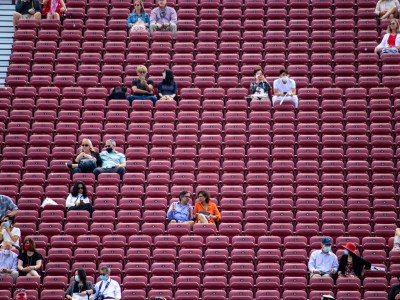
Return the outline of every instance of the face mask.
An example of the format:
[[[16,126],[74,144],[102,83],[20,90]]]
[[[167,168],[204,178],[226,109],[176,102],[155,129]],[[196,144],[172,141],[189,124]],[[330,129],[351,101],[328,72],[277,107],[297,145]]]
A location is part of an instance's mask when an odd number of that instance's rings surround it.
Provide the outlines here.
[[[10,250],[4,250],[3,254],[4,252],[4,255],[9,256],[11,252]]]
[[[331,249],[331,247],[329,246],[324,246],[323,248],[323,252],[328,253]]]
[[[23,296],[19,296],[19,297],[15,299],[17,300],[26,300],[27,298]]]
[[[3,223],[4,227],[9,228],[10,226],[10,222],[8,221],[6,221]]]
[[[349,253],[349,251],[345,249],[344,251],[344,255],[348,255]]]
[[[111,147],[107,147],[106,150],[109,154],[110,153],[113,151],[113,148]]]
[[[80,279],[79,275],[75,275],[74,277],[76,282],[79,282],[80,280]]]
[[[283,76],[282,79],[282,81],[287,82],[288,80],[288,76]]]
[[[30,245],[28,244],[24,244],[24,250],[28,251],[30,249]]]
[[[166,75],[165,71],[162,75],[163,79],[167,78],[166,77]]]
[[[100,275],[101,280],[105,281],[109,280],[108,279],[106,275]]]

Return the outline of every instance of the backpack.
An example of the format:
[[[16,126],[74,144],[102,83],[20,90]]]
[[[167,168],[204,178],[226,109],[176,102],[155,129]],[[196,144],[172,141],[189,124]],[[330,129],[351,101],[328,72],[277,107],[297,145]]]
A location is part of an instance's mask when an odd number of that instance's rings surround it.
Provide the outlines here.
[[[117,99],[126,99],[125,92],[126,94],[127,88],[124,86],[118,86],[113,89],[111,94],[108,96],[108,100]]]

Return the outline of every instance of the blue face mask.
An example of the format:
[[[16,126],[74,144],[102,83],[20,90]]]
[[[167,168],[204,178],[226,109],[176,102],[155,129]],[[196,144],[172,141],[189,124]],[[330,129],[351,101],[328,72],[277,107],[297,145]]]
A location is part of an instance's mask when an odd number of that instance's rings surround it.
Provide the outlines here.
[[[331,246],[324,246],[323,248],[323,252],[327,253],[331,250]]]
[[[349,252],[346,248],[343,253],[345,254],[343,255],[348,255],[349,253]]]
[[[75,277],[74,277],[76,282],[79,282],[80,280],[80,279],[79,275],[75,275]]]
[[[108,279],[106,275],[100,275],[101,280],[105,281],[109,280]]]
[[[9,228],[10,226],[10,222],[8,221],[6,221],[3,223],[4,227]]]

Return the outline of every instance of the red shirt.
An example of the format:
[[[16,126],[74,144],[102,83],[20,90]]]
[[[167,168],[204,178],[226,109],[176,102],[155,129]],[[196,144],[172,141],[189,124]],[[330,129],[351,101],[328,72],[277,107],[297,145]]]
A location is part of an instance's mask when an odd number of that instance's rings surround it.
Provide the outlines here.
[[[388,40],[388,45],[391,47],[395,47],[395,43],[397,35],[391,35],[390,33]]]

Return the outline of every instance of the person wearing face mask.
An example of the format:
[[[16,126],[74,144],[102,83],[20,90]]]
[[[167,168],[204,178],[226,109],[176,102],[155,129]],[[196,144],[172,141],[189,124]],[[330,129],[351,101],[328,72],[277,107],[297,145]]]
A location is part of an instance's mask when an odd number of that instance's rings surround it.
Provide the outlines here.
[[[112,139],[108,139],[105,144],[105,151],[100,152],[100,156],[102,161],[102,166],[95,169],[93,173],[97,176],[102,173],[119,173],[121,181],[125,173],[126,163],[126,158],[124,154],[120,153],[115,150],[116,146],[116,142]]]
[[[121,298],[121,290],[120,286],[117,281],[114,280],[110,278],[111,269],[106,266],[104,266],[100,268],[100,281],[96,283],[95,288],[95,292],[92,296],[91,294],[90,300],[105,299],[120,300]]]
[[[333,275],[337,272],[338,266],[338,259],[336,255],[331,251],[332,242],[331,238],[325,237],[321,240],[322,245],[321,250],[317,250],[312,253],[309,260],[308,267],[312,278],[317,277],[328,277]]]
[[[5,241],[10,241],[13,245],[19,249],[19,241],[21,236],[21,232],[20,229],[14,226],[15,222],[15,218],[12,216],[8,215],[3,218],[3,219],[1,223],[0,230],[0,240]]]
[[[92,282],[88,281],[87,280],[86,273],[84,269],[77,269],[74,273],[74,280],[69,286],[65,293],[64,297],[69,300],[82,299],[88,299],[88,296],[94,294],[95,292],[94,286],[93,286]]]
[[[250,83],[250,96],[251,100],[269,100],[271,96],[271,87],[270,85],[265,78],[261,68],[256,68],[253,73],[255,77],[255,82]]]
[[[18,257],[18,264],[19,276],[23,276],[40,277],[39,273],[38,273],[42,265],[42,258],[41,254],[37,252],[34,240],[26,236],[22,245],[22,253]]]
[[[159,0],[158,2],[159,6],[155,8],[151,11],[150,18],[150,32],[151,36],[154,31],[168,31],[172,32],[173,37],[177,30],[177,14],[174,8],[167,6],[167,0]]]
[[[364,268],[367,270],[371,270],[371,263],[363,259],[356,254],[356,246],[353,242],[349,242],[343,246],[344,250],[344,255],[340,259],[338,270],[338,275],[344,277],[354,277],[356,276],[361,279]]]
[[[400,300],[400,284],[397,284],[392,286],[390,291],[388,295],[388,300]],[[400,283],[400,272],[397,276],[397,278],[399,281]]]
[[[194,220],[193,207],[189,204],[190,198],[190,193],[186,191],[182,191],[179,196],[179,201],[175,202],[172,203],[167,213],[167,218],[169,223],[188,223],[191,227],[194,223],[193,218]]]
[[[14,300],[26,300],[28,299],[27,296],[26,290],[23,288],[18,288],[16,291],[16,299]]]
[[[92,214],[94,210],[87,196],[87,189],[85,184],[81,181],[76,181],[78,182],[75,182],[74,186],[71,192],[68,196],[66,200],[66,207],[68,211],[73,210],[85,210]]]
[[[169,70],[164,70],[163,75],[163,80],[162,82],[158,84],[158,94],[160,98],[160,100],[166,100],[173,101],[176,95],[177,91],[177,85],[174,81],[173,71]]]
[[[12,251],[11,252],[12,247],[12,243],[9,241],[4,241],[3,244],[2,249],[4,249],[0,251],[0,276],[11,276],[13,279],[14,283],[16,283],[16,280],[19,274],[18,275],[17,266],[17,259],[18,255]]]
[[[280,78],[276,79],[273,84],[273,91],[274,95],[272,98],[272,102],[274,106],[278,104],[281,104],[286,101],[290,101],[294,103],[295,108],[298,108],[298,98],[296,95],[296,84],[294,80],[289,78],[288,74],[286,70],[282,69],[281,71],[280,69]]]

